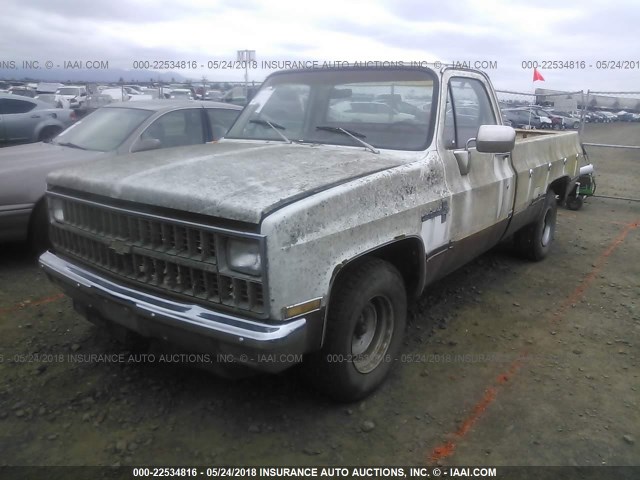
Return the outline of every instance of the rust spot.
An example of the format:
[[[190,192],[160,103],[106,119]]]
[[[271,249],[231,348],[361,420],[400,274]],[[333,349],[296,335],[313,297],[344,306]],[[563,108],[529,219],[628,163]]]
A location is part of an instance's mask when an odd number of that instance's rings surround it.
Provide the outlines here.
[[[12,307],[5,308],[0,310],[0,315],[6,314],[21,310],[29,307],[41,305],[54,302],[64,297],[64,293],[59,293],[54,295],[46,297],[27,303],[21,303]]]

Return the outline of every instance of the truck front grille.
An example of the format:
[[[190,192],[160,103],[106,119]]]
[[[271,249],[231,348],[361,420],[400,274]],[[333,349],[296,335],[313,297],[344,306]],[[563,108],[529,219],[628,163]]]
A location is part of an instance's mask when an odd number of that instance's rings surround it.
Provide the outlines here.
[[[263,317],[266,313],[264,299],[264,278],[234,272],[225,266],[224,243],[231,237],[250,239],[260,242],[262,254],[264,254],[264,236],[235,231],[158,216],[57,194],[50,194],[55,200],[55,209],[62,212],[64,220],[53,215],[51,226],[51,240],[56,250],[84,264],[145,288],[159,290],[181,298],[186,298],[207,304],[218,304],[224,309],[250,313]]]

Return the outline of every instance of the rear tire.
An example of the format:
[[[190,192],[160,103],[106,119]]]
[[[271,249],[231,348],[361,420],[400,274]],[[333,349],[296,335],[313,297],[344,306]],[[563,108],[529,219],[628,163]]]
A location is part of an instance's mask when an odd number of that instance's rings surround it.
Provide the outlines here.
[[[533,261],[539,261],[546,257],[549,251],[554,238],[556,225],[557,211],[557,205],[555,191],[549,190],[546,195],[543,207],[536,221],[524,227],[514,235],[517,250],[525,257]]]
[[[362,262],[343,274],[335,288],[328,314],[326,334],[322,350],[310,356],[305,363],[307,379],[311,381],[315,387],[338,401],[352,402],[368,395],[381,385],[390,371],[402,341],[406,323],[407,301],[403,278],[394,266],[383,260],[373,258]]]
[[[43,142],[49,142],[62,131],[62,129],[58,127],[52,126],[48,127],[45,127],[40,133],[38,139],[38,141]]]
[[[575,196],[574,196],[567,198],[566,203],[567,208],[570,210],[576,211],[580,209],[583,205],[583,197],[579,195]]]

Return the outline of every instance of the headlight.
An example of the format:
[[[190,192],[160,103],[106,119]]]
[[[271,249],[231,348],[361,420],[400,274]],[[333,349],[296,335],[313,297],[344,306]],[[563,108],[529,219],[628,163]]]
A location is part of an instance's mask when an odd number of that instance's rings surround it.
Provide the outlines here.
[[[260,250],[258,242],[251,240],[228,238],[226,247],[227,263],[230,269],[243,273],[258,276],[262,273]]]
[[[51,217],[56,221],[61,223],[65,221],[64,210],[64,204],[62,200],[58,198],[50,198],[49,200]]]

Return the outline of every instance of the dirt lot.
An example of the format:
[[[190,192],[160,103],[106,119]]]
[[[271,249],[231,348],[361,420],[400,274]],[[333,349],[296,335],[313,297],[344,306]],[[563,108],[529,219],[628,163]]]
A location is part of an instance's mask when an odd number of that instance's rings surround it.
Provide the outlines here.
[[[24,248],[4,246],[0,255],[0,465],[211,465],[401,465],[640,465],[640,203],[592,197],[579,212],[560,210],[556,242],[547,261],[532,264],[514,257],[508,245],[501,246],[431,288],[412,310],[405,348],[389,381],[368,400],[351,405],[333,404],[305,388],[297,372],[229,381],[188,366],[135,357],[72,311],[70,302],[49,283]],[[598,194],[639,198],[640,152],[592,148],[589,155],[597,170]],[[586,141],[640,145],[640,124],[587,125]],[[127,361],[90,361],[90,354],[122,354]]]

